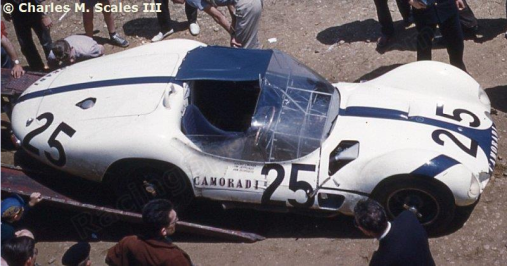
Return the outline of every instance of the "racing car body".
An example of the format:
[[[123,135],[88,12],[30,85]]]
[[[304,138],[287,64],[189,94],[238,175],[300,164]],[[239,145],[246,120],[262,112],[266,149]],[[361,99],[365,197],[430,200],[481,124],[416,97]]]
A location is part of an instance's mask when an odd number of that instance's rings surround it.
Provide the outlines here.
[[[420,62],[407,64],[369,82],[331,84],[316,73],[289,56],[277,50],[248,50],[209,46],[190,40],[171,40],[143,46],[81,63],[50,73],[27,89],[19,98],[12,115],[13,130],[25,150],[39,160],[62,170],[87,179],[111,183],[119,194],[138,188],[152,196],[176,198],[187,195],[226,202],[231,205],[274,210],[287,210],[352,214],[356,201],[369,196],[379,200],[392,218],[404,209],[414,208],[421,222],[432,230],[446,227],[452,221],[455,208],[475,204],[490,178],[496,161],[498,135],[490,117],[490,103],[486,94],[475,80],[457,68],[439,62]]]

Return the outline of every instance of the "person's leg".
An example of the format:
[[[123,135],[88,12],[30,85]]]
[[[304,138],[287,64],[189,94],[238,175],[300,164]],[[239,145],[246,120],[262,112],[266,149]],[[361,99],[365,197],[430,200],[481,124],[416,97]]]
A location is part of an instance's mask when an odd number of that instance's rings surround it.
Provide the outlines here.
[[[381,30],[382,34],[389,37],[393,35],[394,33],[394,27],[393,22],[388,5],[388,1],[386,0],[374,0],[375,5],[377,10],[378,19],[381,26]]]
[[[44,26],[41,21],[41,19],[38,19],[39,22],[33,25],[33,29],[37,36],[39,40],[45,54],[46,59],[47,59],[51,51],[52,41],[50,34],[50,30],[45,27]]]
[[[467,0],[463,0],[465,5],[465,7],[463,10],[459,10],[459,18],[464,35],[467,39],[471,39],[475,38],[479,28],[478,21],[475,15],[466,1]]]
[[[418,32],[417,39],[417,61],[426,60],[431,60],[432,56],[432,41],[434,37],[436,26],[435,24],[428,24],[420,23],[416,22],[416,27]]]
[[[21,50],[27,61],[31,69],[35,71],[40,71],[44,69],[44,64],[39,54],[35,45],[32,37],[31,26],[33,19],[30,19],[29,16],[25,16],[15,19],[13,17],[13,22],[15,30]]]
[[[168,0],[154,0],[155,3],[160,5],[161,12],[157,12],[157,18],[160,28],[160,32],[151,39],[152,42],[157,42],[162,40],[166,37],[173,33],[174,33],[171,23],[170,13],[168,4]]]
[[[197,23],[197,8],[194,7],[185,2],[185,11],[187,19],[189,23],[189,24],[196,23]]]
[[[93,32],[94,28],[93,21],[94,14],[93,12],[96,1],[90,0],[80,0],[80,3],[84,3],[87,11],[83,12],[83,23],[85,31],[85,34],[90,37],[93,37]]]
[[[106,12],[104,9],[103,11],[104,21],[105,21],[110,35],[116,33],[114,19],[111,12]],[[110,1],[108,0],[100,0],[100,1],[104,6],[106,5],[110,5]]]
[[[117,45],[121,47],[127,47],[129,44],[129,42],[118,34],[116,31],[115,24],[113,16],[111,12],[107,12],[103,9],[104,22],[105,21],[107,26],[110,38],[113,43],[113,44]],[[108,0],[98,0],[104,5],[110,5],[110,1]]]
[[[93,9],[92,9],[88,12],[83,12],[83,22],[86,36],[93,37]]]
[[[465,71],[467,70],[463,61],[464,47],[464,37],[459,18],[457,13],[456,16],[452,17],[440,24],[440,30],[444,39],[446,43],[447,49],[449,55],[450,63],[455,66]]]
[[[190,33],[194,36],[198,35],[200,32],[200,28],[198,24],[197,23],[197,8],[192,6],[185,2],[185,11],[186,15],[189,25],[189,29]]]
[[[407,27],[413,24],[413,19],[411,11],[411,6],[407,0],[396,0],[398,8],[402,17],[404,22],[404,26]]]
[[[243,48],[247,48],[252,49],[259,48],[259,43],[257,35],[259,27],[262,10],[262,0],[240,0],[236,5],[236,24],[234,28],[236,41],[240,42]]]
[[[160,31],[163,33],[169,32],[171,29],[172,31],[170,13],[168,4],[168,0],[154,0],[154,2],[161,5],[161,12],[156,12],[158,22],[160,27]]]

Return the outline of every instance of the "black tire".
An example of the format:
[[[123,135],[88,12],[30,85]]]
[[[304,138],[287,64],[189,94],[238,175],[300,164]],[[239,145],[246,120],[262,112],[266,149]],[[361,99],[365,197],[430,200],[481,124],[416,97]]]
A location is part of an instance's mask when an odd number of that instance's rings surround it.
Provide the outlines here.
[[[168,199],[173,203],[174,207],[177,212],[183,212],[187,206],[191,203],[194,197],[192,188],[185,174],[179,168],[161,163],[146,163],[134,164],[124,168],[116,177],[115,182],[112,183],[112,187],[117,199],[116,204],[119,209],[131,211],[140,212],[145,204],[151,200],[156,199]]]
[[[410,207],[415,207],[420,214],[418,218],[429,234],[436,235],[443,233],[447,230],[454,218],[456,207],[452,193],[442,184],[435,180],[421,177],[404,177],[402,178],[395,178],[381,182],[371,195],[372,198],[376,200],[385,207],[386,213],[391,220],[398,216],[402,211],[406,210],[405,204]]]

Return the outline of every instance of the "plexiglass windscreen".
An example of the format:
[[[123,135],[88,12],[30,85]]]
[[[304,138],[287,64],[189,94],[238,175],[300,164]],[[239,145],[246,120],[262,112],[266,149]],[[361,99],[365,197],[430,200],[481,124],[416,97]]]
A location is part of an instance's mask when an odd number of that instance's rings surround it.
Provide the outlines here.
[[[226,102],[215,102],[220,99],[213,99],[216,93],[206,97],[199,97],[207,100],[192,100],[184,115],[182,126],[183,130],[189,139],[193,142],[204,152],[217,156],[246,161],[269,162],[275,162],[293,160],[307,155],[317,150],[327,137],[338,114],[339,106],[339,95],[337,90],[318,74],[284,53],[275,50],[263,79],[260,74],[259,83],[243,83],[239,86],[229,86],[237,96],[234,100],[229,97]],[[240,114],[237,119],[241,119],[246,116],[250,118],[246,122],[248,126],[244,128],[238,127],[231,131],[224,122],[228,120],[220,117],[213,117],[212,113],[219,113],[230,105],[236,105],[239,101],[244,107],[255,106],[252,114]],[[211,90],[204,85],[192,87],[191,98],[193,93],[199,94],[204,90]],[[211,107],[216,111],[205,115],[202,111]],[[242,109],[235,111],[228,110],[223,114],[242,113]],[[252,91],[258,90],[258,98],[252,97]],[[248,97],[240,97],[242,89]],[[235,120],[230,120],[230,124],[237,124]]]

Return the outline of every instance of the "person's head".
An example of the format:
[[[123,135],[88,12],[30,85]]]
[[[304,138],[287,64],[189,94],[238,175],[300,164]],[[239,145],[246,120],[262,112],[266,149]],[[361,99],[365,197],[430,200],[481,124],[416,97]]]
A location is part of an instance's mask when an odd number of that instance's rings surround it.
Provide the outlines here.
[[[147,234],[152,237],[161,236],[167,236],[172,235],[175,231],[176,222],[178,221],[177,213],[174,211],[172,203],[170,201],[163,199],[157,199],[149,202],[145,205],[142,211],[142,216],[144,225],[146,226]]]
[[[67,266],[91,266],[90,253],[91,248],[89,243],[85,242],[80,242],[70,247],[65,253],[62,258],[62,265]]]
[[[22,229],[20,230],[15,232],[15,236],[18,237],[26,236],[27,237],[34,239],[34,236],[32,232],[26,229]]]
[[[362,200],[357,203],[354,209],[355,217],[355,223],[358,228],[365,234],[369,236],[378,237],[386,230],[388,221],[385,212],[384,208],[377,202],[370,199],[365,199],[367,200]]]
[[[56,60],[60,62],[69,62],[71,58],[71,47],[69,43],[63,39],[60,39],[53,43],[51,50],[55,56]]]
[[[5,260],[10,266],[31,266],[35,264],[36,258],[38,252],[35,247],[35,243],[34,239],[24,236],[18,237],[7,240],[6,242],[2,244],[2,256]]]
[[[24,201],[19,195],[14,194],[14,195],[8,198],[4,199],[1,203],[1,215],[2,221],[8,222],[10,223],[18,221],[22,218],[24,209],[25,202]]]

